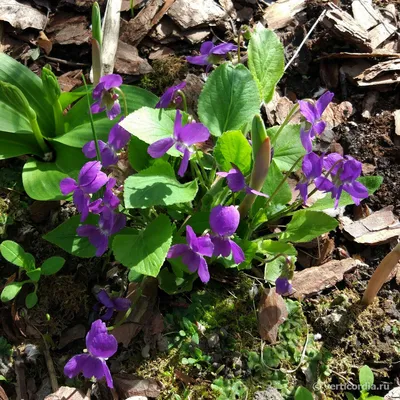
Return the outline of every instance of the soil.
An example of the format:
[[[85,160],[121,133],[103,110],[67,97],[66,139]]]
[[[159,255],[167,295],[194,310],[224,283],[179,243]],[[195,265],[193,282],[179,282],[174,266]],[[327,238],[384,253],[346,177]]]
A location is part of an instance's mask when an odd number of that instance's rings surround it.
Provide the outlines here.
[[[256,307],[260,294],[253,294],[260,281],[257,274],[263,273],[256,266],[248,273],[216,268],[211,270],[212,282],[205,288],[196,281],[191,292],[170,296],[158,290],[155,308],[161,315],[161,330],[151,325],[155,314],[141,324],[141,330],[127,348],[121,347],[109,364],[113,375],[122,372],[159,381],[163,386],[159,399],[226,399],[257,398],[255,394],[273,385],[287,398],[293,398],[295,388],[300,385],[323,389],[314,391],[320,398],[333,399],[344,398],[343,390],[336,390],[322,384],[356,383],[359,368],[367,364],[373,369],[376,384],[385,383],[385,388],[372,394],[383,395],[390,389],[400,385],[400,301],[399,286],[395,280],[386,283],[375,303],[367,309],[361,308],[359,301],[373,271],[390,249],[390,244],[363,246],[348,240],[339,229],[332,235],[337,248],[344,248],[350,256],[362,259],[367,265],[348,275],[336,286],[300,303],[291,299],[285,299],[290,316],[279,329],[278,342],[272,346],[261,341],[257,327]],[[59,342],[69,329],[81,325],[87,328],[96,316],[94,311],[96,287],[107,286],[114,290],[127,289],[126,271],[107,258],[82,259],[69,255],[41,237],[77,212],[70,203],[34,202],[24,193],[20,175],[24,161],[20,159],[0,161],[0,238],[16,241],[35,257],[38,265],[52,255],[64,256],[66,264],[61,273],[41,280],[38,291],[39,305],[27,312],[22,301],[0,305],[0,335],[13,345],[13,357],[22,361],[29,397],[40,399],[51,393],[46,362],[43,353],[44,339],[49,347],[59,383],[73,385],[87,390],[92,384],[82,379],[66,380],[62,372],[66,360],[84,349],[84,334],[60,349]],[[364,175],[381,175],[385,179],[378,191],[364,202],[373,212],[391,204],[396,214],[400,216],[400,188],[398,179],[400,143],[395,133],[393,111],[400,108],[400,95],[393,86],[379,92],[369,118],[362,117],[364,100],[371,90],[360,89],[348,81],[340,83],[330,68],[328,77],[321,72],[320,56],[333,51],[356,51],[330,35],[319,25],[279,84],[279,91],[294,100],[312,96],[322,87],[335,91],[335,102],[351,101],[354,111],[347,121],[334,128],[334,145],[342,146],[344,153],[355,157],[364,164]],[[159,95],[169,86],[189,73],[201,75],[202,69],[188,66],[182,57],[198,46],[189,46],[185,41],[169,44],[175,54],[165,60],[149,61],[155,72],[143,77],[125,76],[125,82],[136,84]],[[47,62],[51,63],[57,75],[81,69],[87,74],[90,61],[90,45],[54,45],[51,56],[68,62],[60,63],[43,58],[27,63],[35,73]],[[297,22],[278,32],[285,46],[287,61],[291,58],[295,50],[324,8],[320,1],[312,1],[296,17]],[[0,372],[7,380],[2,386],[11,400],[16,398],[15,382],[22,376],[12,365],[0,342]],[[15,279],[16,267],[0,259],[0,276],[3,284],[8,278]],[[218,391],[211,386],[220,376],[231,390],[226,397],[218,397]],[[67,10],[78,15],[91,15],[88,8],[71,7],[66,1],[60,13]],[[102,400],[111,394],[99,384],[91,396]],[[24,42],[24,36],[7,25],[5,31],[15,39]],[[232,32],[222,32],[215,28],[214,33],[227,40],[232,39]],[[149,47],[140,45],[139,54],[144,57],[149,55]],[[21,55],[21,48],[14,44],[10,52],[16,57]],[[358,210],[350,205],[344,212],[352,218]],[[254,2],[239,1],[234,3],[241,9]],[[351,2],[342,3],[342,9],[350,9]],[[256,20],[261,13],[254,4]],[[247,397],[242,397],[241,390],[247,390]],[[340,258],[338,249],[332,255]],[[129,19],[127,12],[122,17]],[[236,393],[232,388],[237,383]]]

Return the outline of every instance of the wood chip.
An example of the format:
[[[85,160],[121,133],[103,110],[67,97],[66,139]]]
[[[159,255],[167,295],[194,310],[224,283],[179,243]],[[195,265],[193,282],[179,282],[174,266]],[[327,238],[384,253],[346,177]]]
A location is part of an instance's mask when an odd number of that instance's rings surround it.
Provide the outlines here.
[[[393,207],[389,206],[372,214],[366,218],[354,222],[350,220],[344,219],[343,231],[350,235],[355,242],[372,245],[378,245],[389,241],[396,237],[400,236],[400,224],[398,218],[396,218],[392,211]]]
[[[275,288],[264,289],[259,302],[258,317],[258,327],[261,338],[272,344],[276,343],[277,339],[278,331],[279,326],[285,321],[288,315],[286,305],[281,295],[277,294]]]
[[[88,28],[89,24],[85,16],[76,16],[73,14],[68,14],[64,13],[62,14],[57,14],[51,21],[46,30],[46,32],[50,40],[54,43],[63,45],[72,44],[79,45],[85,43],[89,43],[92,34]]]
[[[25,30],[23,29],[32,28],[40,30],[44,30],[47,22],[47,16],[34,7],[31,6],[28,2],[13,0],[0,1],[0,21],[5,21],[15,28]]]
[[[262,18],[262,22],[268,25],[268,28],[274,30],[283,28],[290,24],[294,19],[295,15],[306,7],[306,0],[278,0],[268,7],[265,12]]]
[[[347,101],[345,101],[338,104],[334,103],[330,103],[326,109],[323,114],[324,121],[326,122],[328,128],[331,129],[345,122],[353,113],[353,107],[351,103]]]
[[[144,396],[152,398],[157,398],[160,394],[163,387],[161,383],[153,379],[142,379],[137,376],[128,374],[115,374],[113,377],[115,388],[119,395],[123,399],[127,399],[133,396]]]
[[[373,49],[371,45],[368,32],[360,25],[356,22],[352,16],[338,7],[331,3],[327,3],[329,9],[322,21],[323,25],[344,41],[355,45],[363,51],[371,52]]]
[[[62,386],[56,392],[46,396],[44,400],[66,400],[64,399],[73,400],[89,400],[89,397],[85,395],[85,393],[76,388],[70,387]]]
[[[395,110],[393,114],[394,114],[395,126],[395,132],[397,136],[400,136],[400,110]]]
[[[321,266],[308,268],[298,272],[295,272],[292,282],[292,286],[294,290],[293,296],[299,300],[313,296],[323,290],[331,287],[343,280],[344,274],[352,271],[364,264],[360,261],[352,258],[341,260],[333,260]]]
[[[358,86],[374,86],[378,85],[391,84],[395,83],[400,82],[400,59],[396,59],[379,63],[367,69],[360,74],[356,78]]]
[[[383,22],[378,25],[370,31],[369,32],[371,43],[372,48],[375,49],[394,34],[397,30],[394,26],[385,22]]]
[[[152,72],[153,70],[149,63],[138,55],[138,51],[135,47],[121,41],[119,41],[116,55],[115,66],[115,71],[120,74],[135,75],[143,75]]]
[[[355,20],[366,30],[368,30],[374,27],[381,21],[382,17],[379,11],[375,10],[371,3],[364,0],[354,0],[352,3],[352,12]]]
[[[235,21],[237,17],[237,13],[234,5],[232,1],[233,0],[218,0],[220,4],[229,16],[231,18]]]

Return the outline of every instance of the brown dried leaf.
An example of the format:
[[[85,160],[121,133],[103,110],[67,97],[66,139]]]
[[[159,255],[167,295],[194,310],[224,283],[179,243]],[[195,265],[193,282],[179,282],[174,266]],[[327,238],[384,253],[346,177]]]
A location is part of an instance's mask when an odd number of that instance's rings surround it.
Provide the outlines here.
[[[183,382],[186,385],[193,384],[197,381],[195,379],[186,374],[179,370],[175,369],[175,374],[176,378]]]
[[[0,21],[5,21],[15,28],[25,30],[23,29],[32,28],[42,30],[45,28],[47,20],[47,16],[34,7],[31,6],[28,2],[13,0],[0,1]]]
[[[123,399],[127,399],[134,396],[145,396],[153,398],[157,398],[160,394],[163,387],[161,383],[155,380],[151,379],[142,379],[134,375],[126,374],[117,374],[113,376],[115,388],[119,395]]]
[[[43,31],[40,31],[39,34],[37,41],[37,45],[43,49],[47,55],[49,55],[52,49],[52,42],[51,42]]]
[[[86,396],[84,392],[81,391],[76,388],[71,387],[61,386],[56,392],[46,396],[44,400],[66,400],[64,399],[73,400],[89,400],[89,397]]]
[[[9,400],[9,399],[3,388],[0,385],[0,400]]]
[[[49,38],[54,43],[63,45],[70,44],[74,44],[78,45],[89,42],[91,37],[91,33],[88,28],[89,24],[85,16],[77,16],[70,14],[62,13],[64,14],[56,14],[52,20],[46,30]]]
[[[135,75],[142,75],[154,71],[147,61],[139,56],[136,48],[126,43],[119,41],[116,56],[115,67],[115,71],[120,74]]]
[[[286,305],[282,297],[276,293],[275,288],[265,289],[259,301],[258,320],[258,327],[261,338],[272,344],[276,343],[279,326],[285,321],[288,315]]]

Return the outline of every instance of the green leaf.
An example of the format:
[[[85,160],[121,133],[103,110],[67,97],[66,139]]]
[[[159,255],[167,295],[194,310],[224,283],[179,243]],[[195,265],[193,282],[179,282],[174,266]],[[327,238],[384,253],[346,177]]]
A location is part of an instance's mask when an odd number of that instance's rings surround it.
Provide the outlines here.
[[[242,133],[241,131],[230,131],[223,133],[218,139],[214,151],[214,156],[222,171],[229,171],[232,167],[231,163],[234,163],[241,171],[245,175],[250,174],[252,159],[252,149],[249,143]]]
[[[349,392],[345,392],[345,393],[347,400],[356,400],[354,396],[350,393]]]
[[[61,257],[55,256],[53,257],[48,258],[50,259],[45,260],[41,267],[42,274],[45,275],[51,275],[55,274],[62,268],[65,263],[65,259]]]
[[[59,98],[62,110],[66,108],[71,104],[76,101],[82,98],[86,93],[85,91],[74,91],[70,92],[62,92]]]
[[[191,291],[193,286],[194,281],[198,278],[198,274],[191,274],[181,270],[177,276],[176,272],[176,268],[173,268],[173,272],[169,272],[168,268],[163,268],[158,275],[159,285],[161,289],[165,292],[170,295]]]
[[[134,136],[146,143],[151,144],[163,138],[172,137],[174,130],[174,122],[176,114],[175,110],[156,109],[147,107],[143,107],[129,115],[119,124]],[[173,147],[166,153],[176,157],[181,155],[181,153]]]
[[[366,391],[366,392],[370,391],[371,388],[374,382],[374,376],[372,371],[369,366],[365,365],[359,370],[359,382],[361,386],[362,391]]]
[[[163,264],[172,241],[172,229],[169,218],[165,215],[161,214],[142,231],[138,234],[134,234],[133,232],[121,233],[115,236],[112,246],[115,258],[125,266],[143,275],[157,277],[158,274]]]
[[[368,176],[364,177],[361,177],[357,180],[364,185],[368,190],[369,195],[371,195],[377,190],[378,190],[383,181],[383,177],[379,176]],[[334,206],[334,199],[332,199],[330,194],[327,194],[324,198],[320,199],[313,204],[309,209],[317,211],[318,210],[323,210],[335,207]],[[347,192],[343,191],[341,195],[338,207],[343,207],[354,203],[351,197]]]
[[[77,178],[79,171],[83,165],[88,161],[83,154],[81,149],[73,148],[57,142],[52,142],[53,146],[56,151],[56,160],[53,162],[45,162],[34,159],[30,159],[24,166],[22,176],[24,188],[27,193],[32,199],[45,201],[48,200],[59,200],[67,198],[61,194],[59,185],[61,180],[69,176],[73,178]]]
[[[338,225],[337,220],[322,212],[307,210],[301,210],[294,213],[292,219],[287,226],[285,230],[280,237],[280,240],[294,242],[308,242],[324,233],[334,230]]]
[[[38,301],[38,297],[36,293],[37,292],[32,292],[27,295],[25,299],[25,304],[28,309],[30,309],[34,307],[37,303]]]
[[[3,53],[0,53],[0,80],[11,84],[19,88],[26,98],[29,104],[37,114],[37,120],[40,127],[45,136],[49,133],[54,132],[54,120],[52,106],[46,99],[41,80],[40,78],[26,67],[12,58]]]
[[[311,392],[307,389],[304,387],[301,386],[296,389],[295,396],[294,395],[295,400],[313,400],[313,396]]]
[[[24,113],[20,110],[14,108],[9,104],[0,100],[0,108],[1,122],[1,131],[5,132],[16,133],[32,133],[32,129],[29,121],[26,117]],[[23,137],[28,137],[24,135]]]
[[[0,132],[0,159],[5,159],[27,154],[32,155],[42,156],[43,152],[38,145],[33,136],[26,134],[20,134]]]
[[[275,87],[284,73],[284,49],[278,37],[274,32],[259,25],[256,30],[252,35],[248,47],[248,64],[250,70],[257,82],[261,97],[265,103],[267,103],[272,100]]]
[[[3,302],[7,302],[13,300],[21,290],[24,283],[25,282],[13,282],[5,286],[0,296],[1,301]]]
[[[197,182],[193,181],[183,184],[179,183],[175,177],[174,171],[171,165],[165,161],[159,160],[153,166],[127,178],[124,184],[124,200],[126,208],[145,208],[158,205],[166,206],[178,203],[183,203],[192,201],[195,197],[198,189]]]
[[[42,69],[41,78],[44,92],[46,96],[51,104],[57,102],[61,94],[61,90],[56,76],[52,71],[50,66],[44,66]]]
[[[147,168],[151,166],[152,161],[154,160],[147,152],[148,144],[141,140],[135,136],[132,136],[129,143],[128,148],[128,159],[132,167],[136,171],[140,171]]]
[[[260,104],[260,99],[258,93],[257,85],[250,72],[246,67],[240,64],[235,67],[229,63],[224,63],[217,68],[208,78],[199,98],[198,109],[198,114],[202,123],[207,126],[213,135],[218,136],[227,131],[236,130],[245,131],[255,115],[259,112]]]
[[[76,230],[81,224],[79,214],[69,219],[47,234],[43,236],[44,239],[58,246],[73,255],[85,258],[89,258],[94,256],[96,251],[95,247],[90,243],[87,237],[81,237],[77,235]],[[97,225],[98,217],[92,214],[90,214],[84,224]]]
[[[279,134],[277,138],[275,137],[280,127],[276,126],[268,129],[267,134],[271,140],[271,145],[274,149],[273,159],[279,167],[281,171],[288,171],[292,166],[301,156],[305,155],[305,151],[301,143],[300,136],[300,125],[286,125]]]
[[[27,272],[27,276],[34,282],[38,282],[40,278],[41,274],[41,269],[39,268],[37,268]]]
[[[6,260],[15,265],[21,268],[28,270],[34,269],[35,265],[35,260],[31,253],[26,253],[22,247],[14,241],[6,240],[1,243],[0,247],[0,251],[2,255]]]

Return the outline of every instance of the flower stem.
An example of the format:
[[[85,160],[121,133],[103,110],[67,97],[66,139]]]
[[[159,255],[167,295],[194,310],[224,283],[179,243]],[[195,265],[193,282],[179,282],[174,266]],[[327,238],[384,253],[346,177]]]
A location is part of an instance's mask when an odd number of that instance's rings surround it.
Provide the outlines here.
[[[39,126],[37,122],[37,118],[36,117],[32,119],[30,119],[30,123],[33,133],[38,144],[44,153],[44,154],[49,153],[51,152],[50,148],[47,145],[42,134]]]
[[[273,139],[274,141],[274,145],[277,141],[279,136],[283,130],[283,129],[290,121],[297,112],[299,108],[299,104],[295,104],[287,116],[282,124],[279,128]]]
[[[186,96],[183,91],[179,90],[176,92],[182,99],[183,111],[187,112],[187,100]]]
[[[87,100],[89,112],[89,116],[91,125],[92,133],[94,140],[96,151],[96,155],[97,161],[100,161],[101,163],[101,157],[100,150],[98,142],[98,140],[94,125],[93,116],[91,111],[91,107],[89,97],[89,95],[87,95]],[[84,83],[86,92],[88,92],[88,89],[86,81],[84,76],[82,73],[82,78]]]
[[[123,91],[119,88],[114,88],[114,90],[120,94],[122,98],[123,102],[124,112],[125,117],[128,116],[128,110],[126,97]]]
[[[57,136],[61,135],[65,133],[65,129],[63,119],[63,110],[61,104],[59,100],[57,100],[53,105],[53,111],[55,122],[55,127]]]
[[[200,157],[197,150],[196,152],[196,158],[199,165],[202,176],[205,184],[208,180],[208,178],[205,170],[201,162],[201,161]]]

